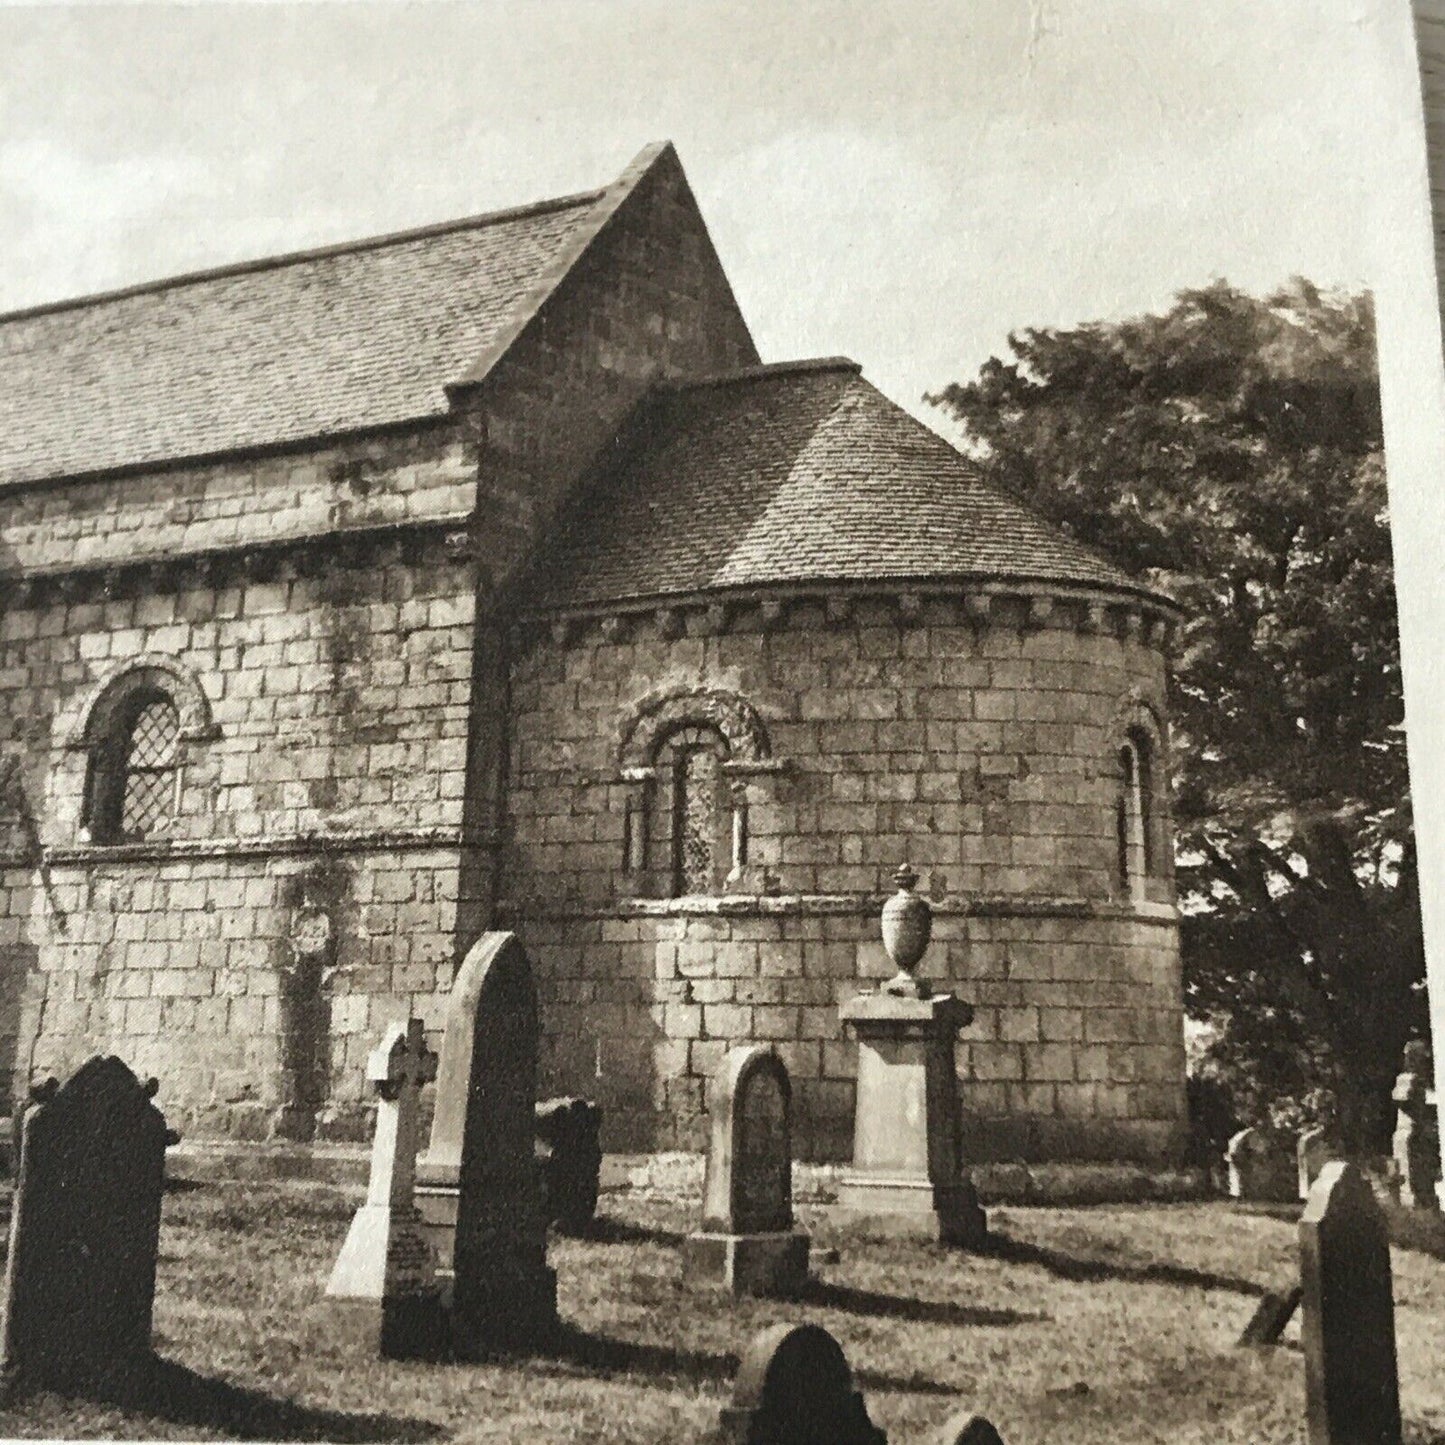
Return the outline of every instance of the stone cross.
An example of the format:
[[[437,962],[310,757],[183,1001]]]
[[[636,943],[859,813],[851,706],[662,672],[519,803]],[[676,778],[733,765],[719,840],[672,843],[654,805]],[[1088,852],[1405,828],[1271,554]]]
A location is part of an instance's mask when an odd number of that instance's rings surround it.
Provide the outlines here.
[[[434,1256],[423,1235],[413,1199],[416,1154],[419,1145],[420,1090],[436,1076],[436,1055],[426,1046],[422,1021],[414,1018],[390,1025],[368,1059],[367,1080],[379,1096],[367,1198],[355,1215],[325,1292],[331,1300],[356,1302],[371,1307],[359,1320],[381,1354],[391,1356],[429,1355],[437,1351],[440,1326],[440,1292]]]
[[[1435,1183],[1440,1174],[1440,1146],[1435,1114],[1433,1092],[1429,1089],[1426,1072],[1428,1053],[1423,1043],[1417,1040],[1406,1044],[1402,1061],[1403,1069],[1397,1078],[1391,1097],[1397,1108],[1397,1123],[1392,1139],[1392,1152],[1401,1203],[1407,1207],[1434,1209],[1438,1204]]]
[[[752,1340],[741,1361],[729,1404],[723,1407],[716,1439],[720,1445],[750,1445],[763,1440],[772,1445],[886,1445],[885,1433],[872,1424],[840,1345],[820,1326],[783,1323],[763,1330]]]
[[[1337,1155],[1334,1145],[1325,1129],[1320,1126],[1302,1131],[1298,1137],[1296,1149],[1298,1193],[1301,1200],[1306,1200],[1313,1184],[1324,1164]]]
[[[1301,1278],[1308,1434],[1309,1445],[1400,1445],[1401,1429],[1390,1256],[1386,1220],[1366,1178],[1354,1164],[1337,1161],[1326,1164],[1312,1189],[1300,1223]]]
[[[730,1049],[712,1083],[710,1144],[705,1170],[702,1228],[685,1241],[684,1257],[690,1270],[720,1278],[733,1293],[764,1295],[795,1293],[808,1279],[809,1237],[793,1229],[791,1190],[791,1085],[783,1062],[772,1046],[754,1045]]]
[[[166,1147],[177,1140],[154,1105],[155,1079],[142,1084],[119,1058],[95,1056],[60,1087],[52,1080],[32,1090],[34,1101],[22,1118],[20,1152],[4,1281],[4,1319],[0,1371],[7,1391],[36,1387],[63,1391],[120,1373],[131,1374],[153,1362],[151,1335]]]

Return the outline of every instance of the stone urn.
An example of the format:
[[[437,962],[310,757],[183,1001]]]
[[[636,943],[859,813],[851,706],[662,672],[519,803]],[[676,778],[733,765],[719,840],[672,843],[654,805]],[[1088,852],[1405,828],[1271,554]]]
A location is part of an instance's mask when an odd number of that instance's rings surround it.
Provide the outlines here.
[[[884,903],[881,913],[881,933],[885,951],[898,971],[894,977],[882,985],[882,993],[920,998],[928,997],[929,986],[915,977],[914,972],[926,951],[931,937],[932,915],[928,902],[914,891],[919,876],[905,863],[893,874],[898,891]]]

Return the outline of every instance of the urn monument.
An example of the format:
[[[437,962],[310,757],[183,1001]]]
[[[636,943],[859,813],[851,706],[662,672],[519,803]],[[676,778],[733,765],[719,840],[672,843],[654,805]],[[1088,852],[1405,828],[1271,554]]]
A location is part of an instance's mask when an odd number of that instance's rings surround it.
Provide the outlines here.
[[[977,1247],[986,1237],[986,1220],[964,1159],[955,1056],[956,1034],[973,1020],[972,1008],[952,993],[936,993],[915,973],[931,940],[931,909],[915,890],[918,877],[905,863],[894,876],[898,891],[885,902],[882,912],[882,942],[897,972],[875,992],[860,994],[842,1006],[841,1019],[857,1035],[859,1050],[853,1164],[840,1182],[839,1205],[865,1214],[934,1218],[940,1242]]]

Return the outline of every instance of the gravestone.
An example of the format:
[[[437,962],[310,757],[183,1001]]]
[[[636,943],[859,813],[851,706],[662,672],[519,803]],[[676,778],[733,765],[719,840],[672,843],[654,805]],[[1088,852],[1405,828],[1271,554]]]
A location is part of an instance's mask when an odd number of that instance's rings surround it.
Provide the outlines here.
[[[875,992],[857,996],[841,1006],[840,1019],[855,1032],[859,1045],[852,1169],[839,1180],[839,1207],[859,1215],[882,1215],[903,1229],[919,1224],[934,1231],[941,1243],[978,1248],[987,1240],[987,1222],[965,1159],[956,1059],[957,1033],[974,1019],[972,1007],[951,993],[937,994],[915,972],[931,937],[931,906],[913,890],[918,876],[905,864],[894,874],[899,891],[884,904],[881,920],[883,946],[899,971]]]
[[[0,1343],[0,1376],[8,1391],[29,1388],[63,1390],[148,1369],[153,1362],[151,1335],[166,1147],[178,1139],[153,1103],[157,1081],[141,1083],[119,1058],[95,1056],[60,1087],[53,1079],[34,1089],[21,1123],[20,1159],[12,1211],[4,1285],[3,1339]]]
[[[1298,1193],[1298,1167],[1279,1131],[1265,1126],[1242,1129],[1231,1137],[1226,1152],[1229,1196],[1248,1202],[1283,1202],[1296,1200]]]
[[[529,960],[514,933],[494,932],[482,935],[463,964],[474,1009],[465,1087],[438,1099],[437,1112],[447,1129],[460,1125],[451,1312],[453,1348],[464,1358],[477,1358],[502,1350],[532,1348],[549,1342],[557,1329],[555,1273],[546,1264],[546,1222],[542,1214],[540,1183],[534,1157],[534,1113],[538,1042],[537,998]],[[458,1082],[447,1078],[448,1058],[445,1039],[437,1090]]]
[[[752,1340],[741,1361],[730,1403],[722,1409],[716,1445],[886,1445],[886,1434],[871,1423],[861,1394],[854,1388],[851,1372],[838,1342],[821,1326],[782,1324],[765,1329]]]
[[[1241,1347],[1265,1348],[1278,1343],[1301,1301],[1302,1290],[1297,1286],[1283,1294],[1269,1292],[1265,1293],[1237,1343]]]
[[[1397,1111],[1397,1123],[1392,1139],[1393,1166],[1401,1204],[1409,1208],[1433,1209],[1439,1207],[1435,1185],[1440,1176],[1440,1144],[1433,1092],[1429,1087],[1427,1047],[1416,1039],[1405,1046],[1401,1072],[1397,1077],[1392,1095]]]
[[[938,1435],[939,1445],[1004,1445],[1002,1438],[994,1425],[987,1418],[977,1414],[967,1412],[950,1417]]]
[[[1325,1163],[1338,1156],[1339,1151],[1327,1130],[1321,1127],[1314,1127],[1301,1132],[1298,1138],[1296,1150],[1298,1197],[1302,1200],[1308,1199],[1309,1192]]]
[[[369,1347],[389,1358],[433,1357],[442,1351],[445,1336],[441,1292],[434,1255],[423,1234],[413,1197],[421,1089],[435,1077],[436,1056],[426,1045],[420,1019],[390,1025],[368,1060],[367,1079],[379,1096],[367,1199],[354,1217],[326,1288],[327,1297],[341,1303],[350,1327],[363,1335]]]
[[[542,1181],[544,1218],[569,1234],[584,1234],[595,1217],[599,1191],[601,1162],[600,1133],[601,1110],[597,1104],[581,1098],[564,1097],[539,1102],[535,1108],[535,1150]]]
[[[1353,1163],[1328,1162],[1312,1189],[1299,1226],[1308,1435],[1310,1445],[1400,1445],[1401,1430],[1391,1270],[1386,1221],[1366,1178]]]
[[[791,1192],[791,1088],[785,1066],[773,1047],[754,1045],[736,1047],[726,1054],[712,1084],[710,1145],[705,1168],[702,1228],[687,1238],[684,1247],[685,1268],[704,1277],[720,1278],[734,1294],[773,1295],[793,1293],[807,1281],[809,1238],[794,1228]]]

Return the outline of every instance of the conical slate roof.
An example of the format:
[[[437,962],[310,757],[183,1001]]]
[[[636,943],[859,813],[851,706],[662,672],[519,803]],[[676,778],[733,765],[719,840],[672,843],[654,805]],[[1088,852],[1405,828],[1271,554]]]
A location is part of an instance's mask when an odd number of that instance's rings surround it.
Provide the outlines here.
[[[832,359],[768,367],[657,391],[642,407],[540,565],[525,605],[529,611],[560,611],[714,591],[841,582],[1011,580],[1069,584],[1149,594],[1151,590],[985,481],[970,460],[863,380],[855,363]]]

